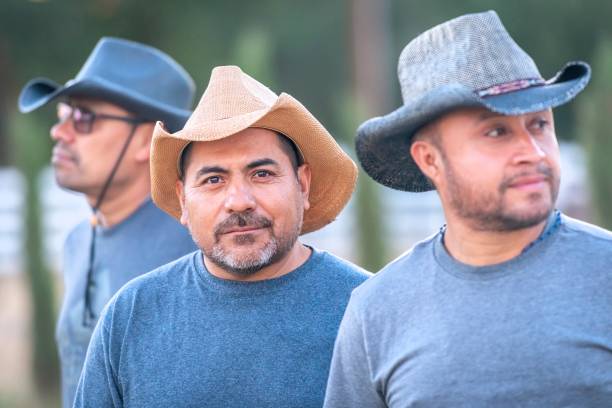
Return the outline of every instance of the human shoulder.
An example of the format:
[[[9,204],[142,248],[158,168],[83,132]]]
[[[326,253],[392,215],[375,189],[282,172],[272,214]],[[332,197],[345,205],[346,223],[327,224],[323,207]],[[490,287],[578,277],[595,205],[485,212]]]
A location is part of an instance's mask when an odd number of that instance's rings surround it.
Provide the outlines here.
[[[145,304],[150,301],[176,292],[176,289],[182,285],[191,278],[195,271],[196,258],[201,252],[195,251],[166,264],[162,265],[155,269],[131,280],[127,283],[113,296],[109,302],[114,309],[118,308],[132,307],[137,303]]]
[[[385,266],[371,278],[365,282],[353,292],[352,300],[350,301],[357,305],[362,304],[364,308],[371,307],[372,303],[380,302],[384,302],[387,295],[390,294],[403,287],[411,287],[417,284],[423,271],[430,269],[433,256],[433,249],[434,241],[439,238],[439,233],[434,235],[419,242]]]
[[[320,269],[322,273],[325,273],[329,279],[340,280],[344,281],[350,284],[356,285],[360,284],[372,276],[373,274],[347,260],[325,251],[314,248],[312,248],[313,254],[312,252],[313,261],[311,265],[312,268]]]
[[[89,236],[91,229],[91,223],[87,220],[82,220],[70,230],[66,236],[66,240],[65,241],[66,245],[82,244],[85,238]]]
[[[175,219],[154,205],[152,201],[148,200],[129,217],[120,224],[108,231],[105,235],[108,240],[114,242],[114,245],[125,245],[137,252],[146,251],[148,270],[152,268],[178,258],[197,249],[197,248],[187,229]]]
[[[598,271],[602,272],[604,277],[612,277],[610,273],[610,266],[612,263],[612,232],[606,230],[597,226],[562,215],[561,224],[558,235],[550,249],[551,254],[558,261],[562,256],[566,265],[574,265],[579,270]]]
[[[154,230],[158,232],[164,231],[171,232],[177,232],[183,234],[188,234],[187,229],[174,218],[156,206],[149,197],[132,215],[122,222],[124,224],[129,224],[136,228],[144,227],[148,230]]]
[[[612,232],[592,224],[579,220],[575,219],[564,214],[561,215],[562,223],[562,227],[565,233],[572,237],[589,240],[595,243],[599,242],[607,247],[612,251],[612,247],[608,244],[612,243]]]

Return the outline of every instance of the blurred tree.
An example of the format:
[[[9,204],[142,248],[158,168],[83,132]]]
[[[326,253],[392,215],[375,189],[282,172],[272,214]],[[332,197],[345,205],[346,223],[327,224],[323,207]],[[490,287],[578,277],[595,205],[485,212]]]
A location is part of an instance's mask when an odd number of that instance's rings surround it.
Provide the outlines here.
[[[148,0],[3,0],[0,9],[0,159],[13,158],[10,148],[18,148],[17,143],[26,143],[17,160],[28,174],[35,174],[51,153],[48,133],[51,117],[45,112],[12,119],[17,94],[27,80],[43,75],[63,83],[76,73],[98,39],[105,35],[118,36],[148,43],[168,52],[192,74],[201,92],[207,83],[211,68],[216,65],[239,64],[274,90],[294,94],[346,146],[352,147],[357,124],[371,116],[388,113],[401,103],[394,67],[401,50],[410,39],[432,26],[464,13],[495,9],[514,38],[535,59],[545,78],[552,76],[564,62],[573,59],[591,60],[597,40],[604,35],[612,36],[612,3],[605,0],[542,0],[538,1],[466,0],[450,2],[446,0],[392,0],[378,1],[356,0],[333,2],[322,0],[285,2],[277,0],[241,1],[206,0],[177,0],[170,2],[152,2]],[[361,172],[358,193],[362,264],[373,271],[388,260],[384,248],[379,187]],[[559,137],[573,138],[575,103],[557,110],[556,118]],[[45,313],[54,310],[50,298],[38,292],[33,282],[33,294],[41,303],[33,309],[43,314],[34,321],[54,322]],[[40,244],[29,244],[27,258],[39,266]],[[31,121],[35,117],[48,126],[20,124],[6,125],[6,120]],[[36,215],[31,215],[28,230],[33,238],[38,233]],[[37,288],[50,284],[43,275],[31,274],[33,281],[42,276]],[[52,341],[51,329],[48,334],[37,333],[38,341]],[[6,129],[10,129],[14,146],[7,145]],[[35,196],[30,196],[30,205],[36,207]],[[36,160],[25,159],[25,155],[34,155]]]
[[[389,82],[384,80],[389,76],[389,45],[390,41],[388,11],[389,3],[385,0],[372,1],[368,0],[350,0],[353,64],[355,111],[360,120],[389,112],[390,102]],[[357,215],[359,262],[363,267],[376,272],[387,260],[385,243],[383,237],[386,236],[383,224],[383,210],[380,200],[379,187],[367,176],[363,174],[359,179],[357,193]]]
[[[38,388],[45,395],[56,394],[58,390],[59,367],[54,337],[54,332],[56,311],[54,295],[54,285],[49,271],[44,260],[41,229],[41,214],[39,194],[38,177],[41,168],[47,163],[48,159],[45,149],[36,149],[41,144],[40,133],[47,133],[36,121],[19,116],[12,121],[11,134],[15,136],[14,140],[19,168],[27,180],[26,201],[26,257],[25,262],[31,296],[32,310],[32,322],[31,335],[33,358],[32,374]]]
[[[594,214],[596,222],[607,229],[612,229],[612,212],[610,204],[612,203],[612,156],[612,132],[610,128],[610,118],[612,114],[612,39],[605,38],[600,41],[595,54],[593,65],[593,78],[592,83],[579,101],[579,117],[578,134],[585,147],[588,158],[589,179],[591,188]]]
[[[10,164],[10,148],[11,144],[8,132],[8,116],[6,107],[7,99],[5,98],[0,98],[0,166],[8,166]],[[8,45],[7,47],[6,39],[0,37],[0,89],[3,92],[10,87],[9,60]]]

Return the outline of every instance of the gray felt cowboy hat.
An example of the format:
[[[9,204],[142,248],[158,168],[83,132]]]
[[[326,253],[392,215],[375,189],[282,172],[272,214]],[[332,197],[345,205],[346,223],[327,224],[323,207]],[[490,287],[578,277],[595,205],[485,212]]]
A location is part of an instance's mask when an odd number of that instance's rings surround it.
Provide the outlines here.
[[[415,192],[428,191],[434,188],[420,171],[409,153],[412,138],[417,130],[447,112],[462,107],[482,107],[504,115],[518,115],[556,107],[569,101],[584,89],[590,78],[590,68],[585,62],[570,62],[551,79],[544,81],[532,59],[512,40],[494,10],[482,13],[465,15],[443,23],[423,33],[410,42],[401,53],[398,65],[398,74],[404,105],[387,115],[370,119],[357,129],[356,149],[359,161],[366,172],[377,182],[395,189]]]
[[[140,118],[153,121],[162,120],[169,129],[177,130],[181,128],[190,115],[195,91],[194,81],[180,65],[168,55],[155,48],[135,42],[117,38],[104,37],[100,40],[75,78],[62,85],[46,78],[36,78],[28,82],[21,91],[18,103],[19,109],[25,113],[30,112],[57,98],[75,96],[98,98],[118,105],[135,114]]]

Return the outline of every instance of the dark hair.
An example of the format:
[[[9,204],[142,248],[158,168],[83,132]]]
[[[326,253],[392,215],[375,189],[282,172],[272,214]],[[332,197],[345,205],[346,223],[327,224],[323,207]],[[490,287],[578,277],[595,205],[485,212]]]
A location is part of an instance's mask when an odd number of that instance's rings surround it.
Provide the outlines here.
[[[297,175],[297,170],[304,162],[299,150],[295,144],[290,138],[279,132],[275,132],[280,142],[281,149],[286,153],[289,158],[293,168]]]
[[[275,131],[279,141],[281,149],[286,153],[289,158],[295,173],[297,174],[297,170],[304,162],[299,150],[293,141],[282,133]],[[180,180],[184,183],[186,169],[188,165],[193,145],[193,142],[189,142],[181,153],[179,160]]]
[[[181,181],[184,182],[185,180],[185,176],[186,168],[188,164],[191,152],[193,146],[193,142],[189,142],[183,149],[180,153],[179,164],[179,172],[180,170],[179,176]]]

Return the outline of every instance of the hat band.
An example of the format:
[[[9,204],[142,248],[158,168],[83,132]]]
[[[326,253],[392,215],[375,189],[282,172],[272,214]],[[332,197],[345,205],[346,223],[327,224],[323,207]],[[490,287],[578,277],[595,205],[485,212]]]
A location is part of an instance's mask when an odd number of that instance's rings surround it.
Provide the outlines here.
[[[505,83],[499,84],[483,89],[475,91],[479,97],[493,96],[519,90],[527,88],[534,86],[540,86],[545,85],[546,81],[540,78],[528,78],[526,79],[521,79]]]

